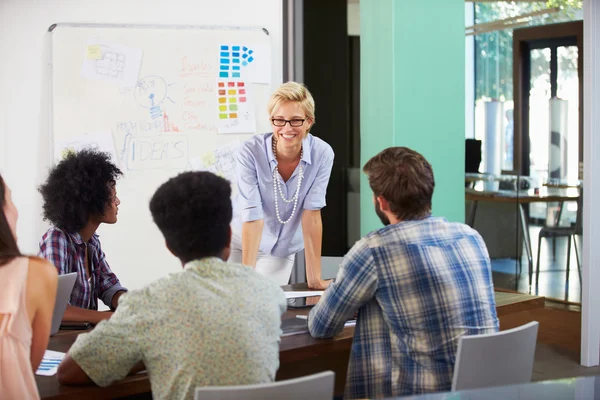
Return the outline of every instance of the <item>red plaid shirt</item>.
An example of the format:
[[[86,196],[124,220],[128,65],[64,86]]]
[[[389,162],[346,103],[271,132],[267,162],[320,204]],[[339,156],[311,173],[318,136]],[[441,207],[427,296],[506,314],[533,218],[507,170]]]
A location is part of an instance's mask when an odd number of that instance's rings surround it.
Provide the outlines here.
[[[97,234],[94,234],[87,244],[90,263],[91,278],[88,282],[85,270],[85,256],[86,244],[78,233],[71,234],[56,227],[51,227],[41,239],[39,256],[47,259],[55,265],[60,275],[77,271],[78,275],[69,302],[72,306],[94,310],[98,310],[98,297],[108,306],[111,307],[112,297],[119,291],[128,291],[120,283],[116,276],[111,270],[107,262]]]

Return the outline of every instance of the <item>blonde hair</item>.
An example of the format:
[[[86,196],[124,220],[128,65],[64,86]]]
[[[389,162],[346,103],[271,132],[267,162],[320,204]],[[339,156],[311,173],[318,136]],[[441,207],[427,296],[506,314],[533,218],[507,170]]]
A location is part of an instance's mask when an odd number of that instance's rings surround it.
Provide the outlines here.
[[[273,111],[279,107],[282,103],[295,102],[299,103],[305,113],[307,118],[310,119],[311,125],[315,123],[315,105],[314,100],[310,92],[304,84],[291,81],[282,84],[271,96],[267,108],[270,117],[272,115]]]

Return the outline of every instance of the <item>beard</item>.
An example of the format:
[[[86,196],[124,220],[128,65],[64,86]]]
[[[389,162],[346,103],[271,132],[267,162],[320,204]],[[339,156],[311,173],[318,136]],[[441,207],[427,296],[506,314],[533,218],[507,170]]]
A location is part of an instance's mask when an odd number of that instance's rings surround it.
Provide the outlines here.
[[[381,209],[378,201],[375,201],[375,211],[380,220],[384,226],[388,226],[390,224],[390,220],[389,219]]]

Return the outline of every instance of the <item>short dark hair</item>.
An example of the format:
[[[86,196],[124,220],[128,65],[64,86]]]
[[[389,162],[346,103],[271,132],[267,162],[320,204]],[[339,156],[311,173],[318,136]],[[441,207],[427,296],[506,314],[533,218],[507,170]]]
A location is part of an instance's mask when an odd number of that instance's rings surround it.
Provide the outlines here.
[[[50,170],[49,175],[45,183],[38,188],[44,200],[43,209],[44,219],[49,221],[54,225],[71,233],[79,232],[88,222],[90,217],[96,215],[104,215],[106,207],[112,200],[111,186],[114,186],[116,179],[123,174],[121,170],[110,161],[110,154],[94,150],[85,149],[74,153],[69,153],[66,157]]]
[[[390,210],[401,220],[417,220],[425,218],[431,214],[431,205],[435,182],[432,168],[428,161],[419,153],[406,147],[391,147],[382,151],[367,162],[362,170],[368,175],[369,184],[375,196],[381,196],[387,200],[390,206]]]
[[[201,258],[221,255],[223,251],[230,243],[230,225],[232,218],[231,187],[228,181],[212,173],[204,171],[202,172],[184,172],[170,179],[159,187],[150,201],[150,210],[154,221],[162,233],[170,250],[184,263]]]
[[[5,201],[6,197],[6,189],[4,181],[0,174],[0,242],[0,266],[6,264],[16,257],[21,256],[17,243],[4,212]]]

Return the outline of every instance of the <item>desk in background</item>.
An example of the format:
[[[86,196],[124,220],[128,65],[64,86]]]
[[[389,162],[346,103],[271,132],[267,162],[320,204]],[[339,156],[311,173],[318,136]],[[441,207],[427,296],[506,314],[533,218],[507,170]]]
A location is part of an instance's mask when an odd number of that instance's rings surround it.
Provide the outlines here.
[[[327,370],[331,370],[336,373],[335,382],[335,395],[343,394],[345,383],[346,373],[354,331],[354,327],[346,327],[341,334],[332,339],[316,339],[307,334],[295,335],[282,338],[280,344],[280,367],[276,376],[276,380],[283,380],[307,375]],[[126,378],[106,388],[102,388],[95,386],[64,386],[59,384],[55,376],[36,376],[36,382],[42,399],[62,400],[89,399],[102,399],[138,395],[151,392],[150,383],[146,373],[140,373]],[[497,312],[500,319],[506,315],[544,307],[544,298],[530,295],[496,291],[495,295]],[[66,352],[71,346],[80,332],[72,331],[62,331],[50,339],[48,349],[57,351]],[[288,310],[281,319],[295,318],[296,315],[308,315],[309,309]],[[308,290],[307,284],[296,284],[281,287],[286,291],[303,290]]]

